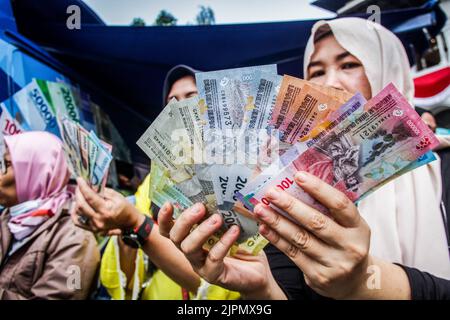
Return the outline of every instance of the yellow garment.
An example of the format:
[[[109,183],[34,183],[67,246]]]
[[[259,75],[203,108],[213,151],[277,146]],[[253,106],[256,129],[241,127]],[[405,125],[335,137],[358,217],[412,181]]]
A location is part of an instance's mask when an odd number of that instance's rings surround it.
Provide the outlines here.
[[[125,288],[128,282],[125,275],[120,268],[120,261],[117,237],[111,237],[107,245],[101,261],[100,276],[101,283],[105,287],[112,299],[119,300],[131,299],[152,300],[181,300],[183,297],[182,292],[182,288],[160,270],[156,270],[149,279],[146,268],[147,266],[145,253],[140,249],[137,250],[134,275],[129,284],[126,292]],[[240,294],[236,292],[230,291],[214,285],[210,285],[203,281],[197,298],[204,299],[210,299],[231,300],[240,298]],[[136,201],[136,207],[140,212],[151,215],[150,208],[151,201],[148,197],[151,183],[149,174],[145,179],[138,189],[135,195]],[[196,298],[195,294],[190,293],[190,299]]]
[[[143,251],[139,249],[136,256],[136,267],[134,275],[129,284],[127,292],[124,289],[127,283],[126,275],[120,269],[120,265],[119,250],[117,242],[117,237],[112,237],[108,243],[102,258],[100,273],[100,280],[103,286],[104,286],[113,300],[134,300],[138,299],[145,300],[182,300],[182,291],[181,287],[164,274],[161,270],[157,270],[150,279],[146,274],[146,265]],[[190,294],[190,299],[194,298],[194,295]]]
[[[150,208],[151,202],[149,197],[150,191],[150,187],[151,183],[150,178],[150,174],[148,174],[142,183],[137,190],[135,194],[136,203],[135,206],[139,211],[146,214],[150,214]]]

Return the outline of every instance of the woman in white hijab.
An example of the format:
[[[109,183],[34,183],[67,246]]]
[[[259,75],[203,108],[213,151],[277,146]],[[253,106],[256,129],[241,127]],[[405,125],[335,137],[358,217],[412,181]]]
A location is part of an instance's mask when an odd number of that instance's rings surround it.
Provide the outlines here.
[[[440,207],[441,197],[441,186],[440,159],[407,173],[384,186],[360,202],[358,207],[361,214],[367,222],[371,229],[370,253],[385,260],[417,268],[443,278],[450,279],[450,264],[449,251],[443,217]],[[329,21],[319,21],[313,26],[312,33],[306,48],[304,58],[304,74],[306,79],[325,85],[333,86],[352,92],[360,91],[367,99],[376,94],[391,81],[405,96],[411,103],[414,95],[414,88],[407,56],[403,46],[397,37],[382,26],[360,18],[342,18]],[[331,44],[324,44],[324,38],[329,36],[332,40]],[[443,146],[449,142],[442,141]]]

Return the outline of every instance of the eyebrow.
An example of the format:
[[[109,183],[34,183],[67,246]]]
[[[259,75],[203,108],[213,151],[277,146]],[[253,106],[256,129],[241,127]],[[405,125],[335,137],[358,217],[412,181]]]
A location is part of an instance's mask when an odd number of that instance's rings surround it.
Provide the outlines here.
[[[198,90],[192,90],[194,91],[190,91],[186,93],[186,97],[187,96],[195,94],[198,94]],[[177,97],[174,95],[170,95],[172,96],[168,96],[166,100],[167,100],[167,104],[172,98]]]
[[[352,55],[347,51],[344,52],[336,56],[335,61],[337,62],[344,59],[345,58],[350,55]]]
[[[311,61],[308,65],[307,69],[311,68],[311,67],[323,65],[324,64],[320,61]]]
[[[336,56],[335,61],[337,62],[344,59],[345,58],[350,55],[351,55],[348,51],[344,51],[346,52],[340,53],[340,54]],[[323,62],[319,61],[311,61],[308,66],[308,69],[315,66],[319,66],[323,65]]]

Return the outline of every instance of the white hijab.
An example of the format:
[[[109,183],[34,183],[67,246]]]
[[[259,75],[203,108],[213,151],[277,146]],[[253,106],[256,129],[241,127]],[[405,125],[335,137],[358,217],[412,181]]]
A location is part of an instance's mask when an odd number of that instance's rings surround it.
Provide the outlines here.
[[[450,279],[450,260],[446,237],[445,228],[440,208],[442,188],[440,169],[440,159],[405,174],[384,186],[360,202],[359,207],[360,212],[371,228],[371,254],[389,261],[398,263],[417,268],[443,278]],[[312,27],[312,34],[305,49],[304,62],[304,75],[307,76],[307,67],[314,49],[314,35],[318,28],[325,24],[329,25],[335,38],[340,45],[361,61],[365,69],[373,95],[377,94],[382,88],[391,82],[412,102],[414,94],[414,88],[407,56],[403,46],[399,39],[391,32],[382,26],[360,18],[341,18],[329,21],[319,21]]]

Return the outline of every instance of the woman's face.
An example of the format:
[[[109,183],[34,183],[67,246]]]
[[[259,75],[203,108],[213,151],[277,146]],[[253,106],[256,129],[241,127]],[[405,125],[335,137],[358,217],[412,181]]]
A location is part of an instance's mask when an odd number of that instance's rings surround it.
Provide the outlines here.
[[[366,99],[370,99],[372,96],[370,85],[363,66],[361,62],[347,51],[338,43],[333,35],[327,36],[315,43],[315,50],[312,55],[307,70],[307,79],[320,85],[331,86],[339,89],[343,89],[351,93],[361,92]]]
[[[194,77],[189,75],[181,78],[174,82],[167,97],[167,104],[172,98],[176,98],[179,101],[190,98],[198,93]]]
[[[4,207],[11,207],[19,203],[18,202],[14,172],[9,151],[6,151],[4,158],[5,160],[6,172],[0,172],[0,205]]]

